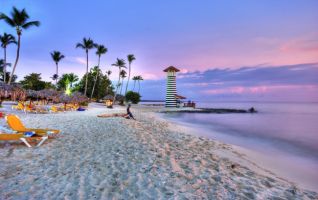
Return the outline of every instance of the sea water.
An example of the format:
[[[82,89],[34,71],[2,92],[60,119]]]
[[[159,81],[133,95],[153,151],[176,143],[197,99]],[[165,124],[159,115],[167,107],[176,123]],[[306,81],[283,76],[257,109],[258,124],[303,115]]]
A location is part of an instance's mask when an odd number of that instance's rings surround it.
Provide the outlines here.
[[[268,168],[280,177],[286,178],[305,188],[318,191],[318,103],[293,103],[239,102],[199,102],[196,107],[207,108],[224,108],[247,109],[254,107],[259,113],[210,114],[202,113],[169,113],[163,115],[168,119],[185,126],[188,126],[197,130],[194,134],[212,139],[214,139],[238,146],[243,148],[249,150],[247,154],[256,159],[264,168]]]

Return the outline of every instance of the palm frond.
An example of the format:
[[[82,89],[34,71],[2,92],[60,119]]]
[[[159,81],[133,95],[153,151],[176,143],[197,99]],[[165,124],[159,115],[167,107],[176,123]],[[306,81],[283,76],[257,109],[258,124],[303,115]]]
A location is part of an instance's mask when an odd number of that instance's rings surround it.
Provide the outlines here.
[[[9,17],[3,13],[1,13],[0,16],[0,20],[4,20],[7,24],[13,27],[17,26],[16,25],[14,21]]]
[[[40,26],[40,22],[38,21],[30,21],[32,22],[28,22],[22,25],[22,28],[27,29],[33,26],[35,26],[39,27]]]

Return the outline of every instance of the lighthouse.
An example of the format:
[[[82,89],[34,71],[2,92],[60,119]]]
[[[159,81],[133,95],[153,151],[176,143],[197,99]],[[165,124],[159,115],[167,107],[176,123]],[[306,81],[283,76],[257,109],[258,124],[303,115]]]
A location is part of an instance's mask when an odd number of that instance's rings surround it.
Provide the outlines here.
[[[176,72],[177,72],[181,71],[173,66],[171,66],[167,68],[163,71],[167,73],[167,78],[166,93],[165,106],[168,107],[177,107],[177,101],[176,97],[177,93],[176,86]]]

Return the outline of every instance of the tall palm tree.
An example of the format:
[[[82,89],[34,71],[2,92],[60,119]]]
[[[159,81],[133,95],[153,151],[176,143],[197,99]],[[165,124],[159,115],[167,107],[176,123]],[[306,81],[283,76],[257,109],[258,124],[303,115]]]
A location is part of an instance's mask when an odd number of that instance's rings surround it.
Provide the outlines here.
[[[139,85],[138,89],[138,93],[140,93],[140,81],[144,80],[143,79],[141,76],[137,76],[138,85]]]
[[[126,85],[125,93],[126,95],[129,83],[131,72],[131,63],[135,60],[136,60],[135,56],[133,54],[129,54],[127,57],[128,62],[129,62],[128,77]]]
[[[122,89],[124,84],[124,80],[127,76],[126,77],[127,72],[125,70],[121,70],[120,74],[122,81],[121,85],[120,94],[122,94]],[[124,96],[126,94],[125,92]]]
[[[98,69],[100,66],[100,59],[102,54],[106,54],[108,50],[104,45],[97,45],[96,48],[97,48],[96,55],[98,55]],[[91,97],[92,99],[94,92],[95,88],[98,76],[99,76],[99,69],[96,74],[92,90]]]
[[[57,85],[58,76],[59,78],[58,71],[58,63],[64,58],[66,57],[63,55],[58,51],[53,51],[52,53],[51,51],[51,56],[56,65],[56,83]]]
[[[2,37],[0,34],[0,38],[1,46],[4,50],[4,58],[3,63],[4,61],[3,68],[3,82],[6,83],[6,69],[7,65],[6,54],[6,49],[9,44],[17,44],[17,43],[14,36],[10,34],[4,33]]]
[[[113,65],[112,63],[112,66],[118,67],[119,71],[119,77],[118,82],[116,86],[116,90],[114,95],[114,99],[113,102],[115,102],[117,93],[118,92],[118,88],[120,84],[121,72],[122,68],[126,68],[126,64],[124,59],[120,59],[118,57],[116,61]]]
[[[90,50],[96,47],[96,45],[91,38],[86,39],[84,36],[82,43],[77,43],[76,48],[81,48],[85,50],[86,54],[86,75],[85,88],[84,93],[85,97],[87,93],[88,75],[88,68],[89,70],[88,63],[88,54],[89,50]]]
[[[131,79],[134,80],[133,92],[135,90],[135,86],[137,79],[138,81],[138,76],[135,76]]]
[[[16,59],[14,64],[13,69],[9,78],[8,84],[10,85],[18,63],[20,51],[21,41],[22,30],[24,29],[25,30],[33,26],[37,26],[37,28],[40,24],[40,22],[38,21],[28,21],[29,17],[25,9],[19,10],[15,7],[13,7],[13,9],[11,13],[11,18],[3,13],[0,13],[0,20],[3,19],[6,23],[12,27],[16,28],[17,36],[18,34],[17,50]]]

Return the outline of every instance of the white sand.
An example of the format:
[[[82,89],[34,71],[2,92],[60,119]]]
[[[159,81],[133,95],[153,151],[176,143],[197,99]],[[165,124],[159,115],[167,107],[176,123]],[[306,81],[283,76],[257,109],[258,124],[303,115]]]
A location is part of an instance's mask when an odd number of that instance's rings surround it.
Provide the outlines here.
[[[90,110],[83,112],[71,112],[56,114],[19,114],[24,123],[29,127],[54,128],[62,130],[62,137],[50,140],[38,148],[30,149],[20,144],[10,144],[0,143],[0,199],[134,199],[169,199],[174,198],[207,199],[262,199],[278,197],[285,199],[318,199],[317,193],[302,190],[293,184],[274,175],[251,162],[229,145],[185,134],[183,129],[157,117],[147,108],[132,109],[138,121],[129,120],[122,118],[97,118],[97,114],[125,112],[125,108],[119,107],[111,110],[95,104],[90,106]],[[1,125],[5,124],[4,120],[1,120]]]

